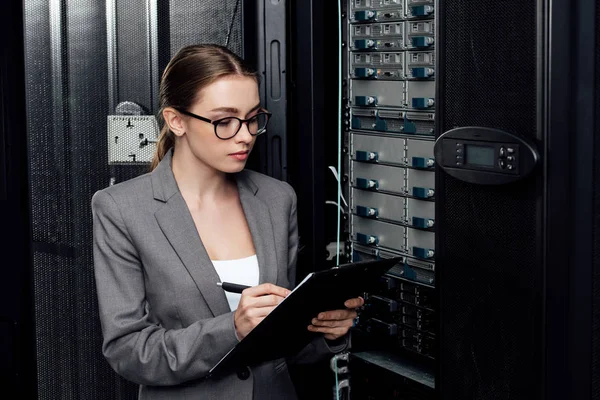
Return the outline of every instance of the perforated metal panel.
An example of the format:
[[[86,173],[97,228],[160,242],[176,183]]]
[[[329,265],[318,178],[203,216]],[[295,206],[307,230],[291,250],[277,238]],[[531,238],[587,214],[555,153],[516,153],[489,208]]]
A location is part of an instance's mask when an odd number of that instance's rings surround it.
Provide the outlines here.
[[[459,126],[467,126],[471,125],[497,128],[532,138],[536,136],[536,55],[536,1],[532,0],[510,3],[487,0],[471,4],[452,2],[445,4],[445,20],[450,22],[446,24],[443,33],[445,46],[443,82],[445,94],[444,105],[443,132]]]
[[[164,66],[171,55],[168,44],[161,52],[153,51],[152,33],[159,43],[171,43],[174,50],[184,45],[203,42],[225,43],[229,33],[229,47],[241,55],[241,10],[237,0],[202,2],[158,2],[113,0],[68,2],[64,1],[29,0],[24,3],[26,96],[31,206],[34,258],[34,298],[39,399],[137,399],[137,385],[126,381],[115,374],[101,354],[101,328],[99,323],[93,270],[91,198],[94,192],[114,182],[121,182],[148,171],[148,165],[128,166],[108,166],[107,117],[114,114],[114,104],[123,101],[137,102],[149,113],[156,107],[158,99],[153,84],[158,85],[156,65]],[[107,20],[107,6],[112,7],[114,20]],[[155,21],[148,21],[152,16],[147,7],[153,8]],[[116,39],[114,47],[109,46],[109,38]],[[113,61],[117,69],[108,69]]]
[[[149,62],[151,55],[151,42],[149,21],[147,17],[148,13],[147,4],[152,2],[145,0],[116,0],[115,5],[114,20],[107,23],[115,25],[117,80],[118,97],[119,101],[131,101],[142,105],[147,112],[152,112],[154,104],[151,84],[152,66]]]
[[[107,136],[108,148],[108,158],[107,162],[112,165],[125,164],[150,163],[156,150],[156,144],[158,140],[159,132],[158,123],[153,115],[147,116],[108,116],[108,132]]]
[[[538,399],[541,382],[541,358],[543,273],[540,255],[542,207],[540,177],[534,177],[516,184],[501,186],[470,185],[440,172],[436,215],[440,223],[438,230],[442,232],[438,237],[440,303],[441,399]],[[442,46],[438,78],[441,83],[438,107],[440,133],[460,126],[480,126],[501,129],[534,140],[538,137],[536,21],[538,3],[533,0],[511,4],[488,0],[470,4],[459,2],[444,2],[439,33]]]
[[[176,2],[171,2],[170,18],[171,32],[170,37],[171,51],[173,55],[179,48],[189,44],[202,43],[214,43],[226,46],[238,55],[242,55],[241,0],[230,0],[226,1],[216,0],[205,0],[201,1],[189,0],[181,0]]]
[[[536,215],[539,211],[536,202],[536,184],[530,181],[513,191],[502,192],[495,189],[475,186],[450,178],[445,179],[444,206],[444,266],[440,268],[442,346],[444,356],[444,381],[456,383],[443,386],[448,392],[446,398],[499,399],[535,398],[536,387],[530,379],[538,368],[541,308],[542,273],[536,259]]]

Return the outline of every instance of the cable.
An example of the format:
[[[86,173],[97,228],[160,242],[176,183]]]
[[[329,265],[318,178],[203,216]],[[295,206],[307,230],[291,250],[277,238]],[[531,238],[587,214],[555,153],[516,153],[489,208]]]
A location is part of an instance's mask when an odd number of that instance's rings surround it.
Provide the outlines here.
[[[341,174],[342,127],[342,78],[342,24],[341,1],[337,0],[338,20],[338,98],[338,102],[337,106],[338,110],[338,147],[337,170]],[[340,236],[341,222],[341,209],[338,209],[337,218],[336,262],[336,266],[339,266]],[[339,384],[337,363],[337,359],[335,365],[336,396],[337,400],[340,400],[339,389]],[[338,190],[337,203],[341,205],[341,179],[338,179]]]
[[[335,354],[330,361],[330,367],[334,373],[336,383],[334,388],[335,394],[335,399],[340,400],[340,385],[338,375],[338,354]]]
[[[334,166],[328,166],[329,170],[331,171],[339,185],[341,185],[340,179],[337,171]],[[344,203],[346,207],[349,207],[347,202],[344,197],[342,193],[341,195],[341,199],[343,203]]]
[[[228,47],[231,33],[232,33],[233,27],[233,26],[237,12],[239,3],[239,0],[237,0],[235,4],[235,6],[234,11],[232,15],[232,19],[230,23],[229,30],[228,29],[225,45],[225,47]]]
[[[338,46],[339,50],[338,55],[338,112],[338,147],[337,170],[341,173],[342,136],[342,60],[342,24],[341,5],[341,1],[337,1],[338,17]],[[338,210],[337,221],[337,227],[336,266],[339,266],[340,236],[341,220],[340,210]],[[338,181],[338,190],[337,203],[341,204],[341,178]],[[336,388],[337,386],[337,373],[336,375]]]

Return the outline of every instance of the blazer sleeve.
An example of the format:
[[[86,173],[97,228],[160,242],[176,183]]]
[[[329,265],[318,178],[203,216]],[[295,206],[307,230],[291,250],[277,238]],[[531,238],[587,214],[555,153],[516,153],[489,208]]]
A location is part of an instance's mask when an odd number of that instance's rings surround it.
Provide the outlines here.
[[[287,359],[291,363],[304,364],[313,363],[323,359],[328,356],[344,351],[349,347],[350,339],[350,333],[335,341],[328,341],[320,333],[316,338],[294,356]],[[298,233],[297,212],[297,197],[293,188],[289,186],[292,199],[292,203],[289,219],[289,225],[288,273],[288,278],[293,288],[295,286],[296,276],[296,267],[299,237]]]
[[[288,281],[293,289],[295,285],[296,279],[296,267],[299,244],[299,239],[297,217],[297,196],[294,190],[290,185],[286,183],[288,187],[291,197],[291,205],[288,225],[289,229],[288,240]]]
[[[201,320],[183,329],[166,329],[152,319],[145,294],[144,272],[140,257],[132,241],[118,206],[109,192],[99,191],[92,197],[94,271],[95,275],[100,318],[103,334],[102,351],[112,368],[128,380],[145,385],[173,385],[202,377],[237,343],[232,312],[208,319]]]

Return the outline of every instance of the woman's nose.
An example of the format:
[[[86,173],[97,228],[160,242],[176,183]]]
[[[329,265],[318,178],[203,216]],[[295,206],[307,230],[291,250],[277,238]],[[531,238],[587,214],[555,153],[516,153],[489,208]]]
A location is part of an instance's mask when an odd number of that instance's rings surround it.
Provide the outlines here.
[[[253,139],[254,137],[250,134],[248,126],[248,122],[246,122],[241,125],[240,129],[235,137],[238,142],[250,143]]]

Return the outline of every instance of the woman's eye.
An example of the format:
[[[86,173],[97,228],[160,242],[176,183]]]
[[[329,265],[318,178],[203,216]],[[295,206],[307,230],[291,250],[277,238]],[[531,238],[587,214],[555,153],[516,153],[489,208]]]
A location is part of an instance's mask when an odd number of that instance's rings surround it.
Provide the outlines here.
[[[221,126],[225,127],[230,125],[233,121],[233,119],[226,119],[219,121],[218,125]]]

